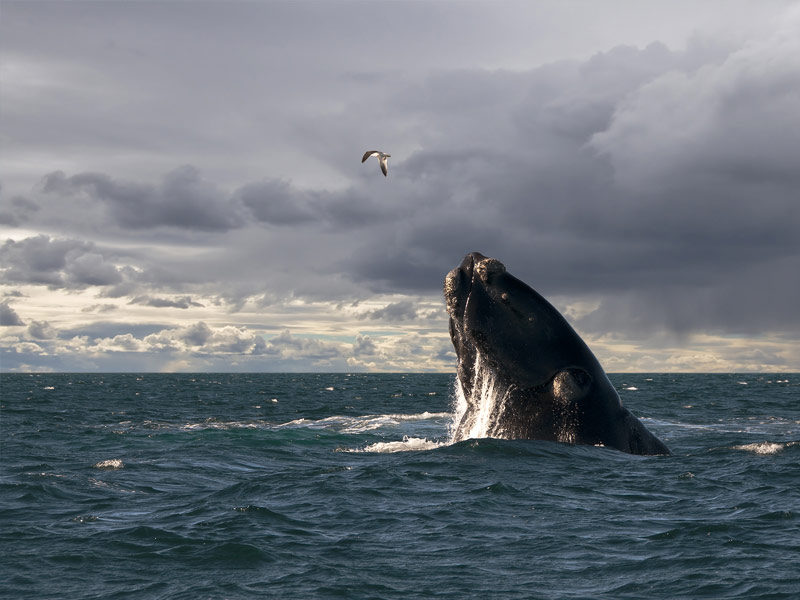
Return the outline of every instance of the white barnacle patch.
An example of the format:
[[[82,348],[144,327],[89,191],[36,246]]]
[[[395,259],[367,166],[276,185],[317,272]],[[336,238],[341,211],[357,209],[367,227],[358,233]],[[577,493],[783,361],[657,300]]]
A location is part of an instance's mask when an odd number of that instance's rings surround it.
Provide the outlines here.
[[[486,258],[477,263],[474,268],[483,283],[488,284],[491,276],[503,273],[507,270],[501,261],[493,258]]]
[[[456,291],[457,291],[458,268],[449,272],[446,277],[444,283],[444,294],[446,302],[447,311],[452,314],[456,307],[458,302]]]

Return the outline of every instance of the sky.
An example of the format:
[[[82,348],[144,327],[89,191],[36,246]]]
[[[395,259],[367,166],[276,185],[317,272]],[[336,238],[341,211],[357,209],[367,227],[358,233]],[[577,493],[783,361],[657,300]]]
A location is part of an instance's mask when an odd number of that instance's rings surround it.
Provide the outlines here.
[[[454,371],[455,362],[442,295],[443,277],[470,251],[495,257],[560,309],[610,372],[800,371],[800,2],[768,0],[457,1],[113,2],[0,0],[0,371],[394,371]],[[376,158],[360,163],[365,150],[390,152],[388,178],[381,174]]]

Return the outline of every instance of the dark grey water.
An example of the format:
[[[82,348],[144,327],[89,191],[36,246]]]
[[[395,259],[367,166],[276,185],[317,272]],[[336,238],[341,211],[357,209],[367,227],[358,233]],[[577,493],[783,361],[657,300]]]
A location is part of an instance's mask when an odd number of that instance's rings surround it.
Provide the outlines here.
[[[0,595],[9,598],[766,598],[800,598],[800,375],[611,375],[626,405],[675,451],[672,457],[639,457],[608,449],[532,441],[473,440],[447,445],[452,378],[439,375],[2,375],[0,548]]]

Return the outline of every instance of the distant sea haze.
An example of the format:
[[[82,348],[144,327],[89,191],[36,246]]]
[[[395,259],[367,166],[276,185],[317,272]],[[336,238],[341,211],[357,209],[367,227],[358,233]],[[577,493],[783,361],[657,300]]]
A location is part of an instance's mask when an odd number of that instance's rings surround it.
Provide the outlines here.
[[[454,381],[450,374],[3,374],[0,410],[2,577],[0,597],[27,599],[54,598],[426,598],[657,598],[792,598],[800,596],[800,422],[797,411],[800,374],[643,374],[610,376],[625,405],[673,450],[674,456],[637,456],[605,448],[526,440],[471,439],[450,443]]]

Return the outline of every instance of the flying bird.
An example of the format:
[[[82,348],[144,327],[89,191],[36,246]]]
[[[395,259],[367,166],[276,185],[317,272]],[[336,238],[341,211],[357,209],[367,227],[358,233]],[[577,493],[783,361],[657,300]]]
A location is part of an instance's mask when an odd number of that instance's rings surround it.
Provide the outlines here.
[[[374,150],[372,151],[367,151],[364,155],[362,159],[363,164],[369,157],[373,156],[377,156],[379,160],[380,167],[384,175],[387,176],[388,171],[387,160],[392,155],[379,151]]]

